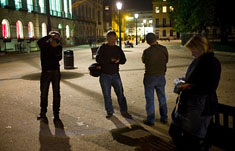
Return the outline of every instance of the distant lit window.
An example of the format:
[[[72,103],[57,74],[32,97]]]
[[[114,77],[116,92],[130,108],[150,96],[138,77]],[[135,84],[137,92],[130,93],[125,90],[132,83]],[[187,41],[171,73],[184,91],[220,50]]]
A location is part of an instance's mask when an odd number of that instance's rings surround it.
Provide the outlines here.
[[[70,38],[70,29],[68,25],[66,25],[66,38]]]
[[[158,7],[156,7],[155,10],[156,13],[160,13],[160,8]]]
[[[10,38],[10,26],[8,20],[4,19],[3,18],[2,25],[2,36],[5,38]]]
[[[163,13],[165,13],[167,12],[167,6],[163,6],[163,11],[162,9]]]
[[[42,23],[42,37],[47,36],[47,27],[45,23]]]
[[[170,12],[174,11],[174,10],[173,6],[168,7],[170,8]]]
[[[17,10],[21,8],[22,8],[22,0],[15,0],[15,7]]]
[[[31,22],[29,22],[28,26],[28,30],[29,38],[34,38],[34,30],[33,23]]]
[[[18,20],[16,23],[17,39],[18,38],[19,39],[23,39],[23,27],[22,22]]]
[[[45,13],[45,7],[44,0],[39,0],[39,4],[41,12],[41,13]]]
[[[27,0],[27,6],[28,12],[31,12],[33,9],[33,0]]]
[[[105,6],[105,10],[109,10],[109,6]]]
[[[165,1],[167,0],[162,0]]]

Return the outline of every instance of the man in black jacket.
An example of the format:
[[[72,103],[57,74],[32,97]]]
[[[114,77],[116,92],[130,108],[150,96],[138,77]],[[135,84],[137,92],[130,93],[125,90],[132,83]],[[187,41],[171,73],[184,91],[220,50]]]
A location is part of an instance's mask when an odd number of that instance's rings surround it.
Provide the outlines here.
[[[100,65],[101,63],[102,73],[100,76],[100,83],[102,90],[104,98],[105,107],[107,114],[106,118],[111,118],[114,112],[112,104],[111,93],[111,86],[113,87],[118,99],[118,103],[120,107],[120,111],[123,117],[130,118],[132,118],[130,114],[128,114],[127,110],[127,106],[126,99],[124,95],[124,92],[121,80],[119,73],[119,64],[125,64],[126,60],[125,54],[124,53],[122,49],[116,45],[115,46],[116,39],[116,35],[115,31],[109,31],[107,34],[107,39],[108,43],[103,45],[98,49],[96,57],[96,60]]]
[[[38,119],[46,119],[46,115],[48,103],[48,94],[50,82],[52,82],[53,94],[53,107],[54,121],[59,120],[60,100],[60,68],[59,70],[60,65],[59,62],[62,58],[62,47],[60,43],[60,33],[56,31],[51,31],[48,36],[42,37],[44,38],[39,39],[37,43],[40,48],[41,66],[42,69],[40,81],[41,99],[40,105],[41,109],[41,111],[39,115],[38,114]]]

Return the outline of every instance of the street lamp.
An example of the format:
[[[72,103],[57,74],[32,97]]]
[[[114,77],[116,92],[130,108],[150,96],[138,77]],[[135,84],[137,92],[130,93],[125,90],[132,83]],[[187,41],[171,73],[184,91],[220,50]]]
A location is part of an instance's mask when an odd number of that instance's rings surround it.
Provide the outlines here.
[[[139,14],[135,14],[136,24],[136,45],[138,45],[137,32],[137,21]]]
[[[145,27],[146,19],[143,20],[144,32],[144,43],[145,41]]]
[[[121,18],[120,11],[122,8],[122,3],[121,2],[117,2],[116,4],[117,10],[118,8],[119,22],[119,45],[121,49],[122,47],[122,42],[121,39],[122,41],[121,34]]]

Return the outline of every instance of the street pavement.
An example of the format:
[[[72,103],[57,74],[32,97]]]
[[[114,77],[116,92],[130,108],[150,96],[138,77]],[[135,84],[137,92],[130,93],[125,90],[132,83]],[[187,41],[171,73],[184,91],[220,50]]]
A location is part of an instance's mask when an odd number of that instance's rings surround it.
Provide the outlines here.
[[[49,91],[48,124],[38,121],[36,117],[40,110],[40,63],[39,52],[26,53],[22,54],[11,54],[0,56],[0,151],[82,151],[127,151],[174,150],[168,133],[171,117],[171,113],[174,107],[177,95],[172,92],[174,85],[174,79],[184,76],[186,70],[192,59],[190,52],[180,45],[180,41],[172,41],[170,42],[159,42],[168,48],[169,56],[169,61],[167,65],[166,81],[167,79],[166,91],[169,121],[167,124],[161,124],[159,118],[159,111],[157,98],[155,94],[156,121],[155,126],[151,127],[144,125],[141,121],[146,118],[144,90],[143,85],[144,66],[141,61],[142,51],[149,46],[146,44],[140,44],[132,48],[123,48],[126,55],[127,61],[125,65],[120,65],[120,73],[123,84],[125,95],[127,99],[129,113],[133,116],[133,120],[123,118],[120,114],[116,96],[112,89],[113,104],[115,111],[114,116],[110,119],[105,118],[106,114],[104,107],[103,97],[99,83],[99,79],[89,75],[88,66],[96,61],[91,58],[91,50],[87,47],[78,47],[64,48],[64,50],[74,50],[74,63],[75,69],[71,70],[65,70],[63,60],[61,62],[61,71],[62,75],[61,82],[61,113],[60,115],[62,123],[58,124],[53,122],[52,106],[52,91],[51,86]],[[222,64],[222,72],[220,84],[218,90],[218,97],[220,102],[228,105],[235,106],[234,98],[235,80],[234,74],[235,55],[230,53],[215,52]]]

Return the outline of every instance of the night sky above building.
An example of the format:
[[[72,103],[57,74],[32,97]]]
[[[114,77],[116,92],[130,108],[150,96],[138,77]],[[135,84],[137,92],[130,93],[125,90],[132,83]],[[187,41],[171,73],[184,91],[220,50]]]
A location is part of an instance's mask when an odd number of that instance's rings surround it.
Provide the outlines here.
[[[125,9],[129,9],[144,10],[152,10],[152,0],[125,0],[121,1],[123,2],[123,8]]]

